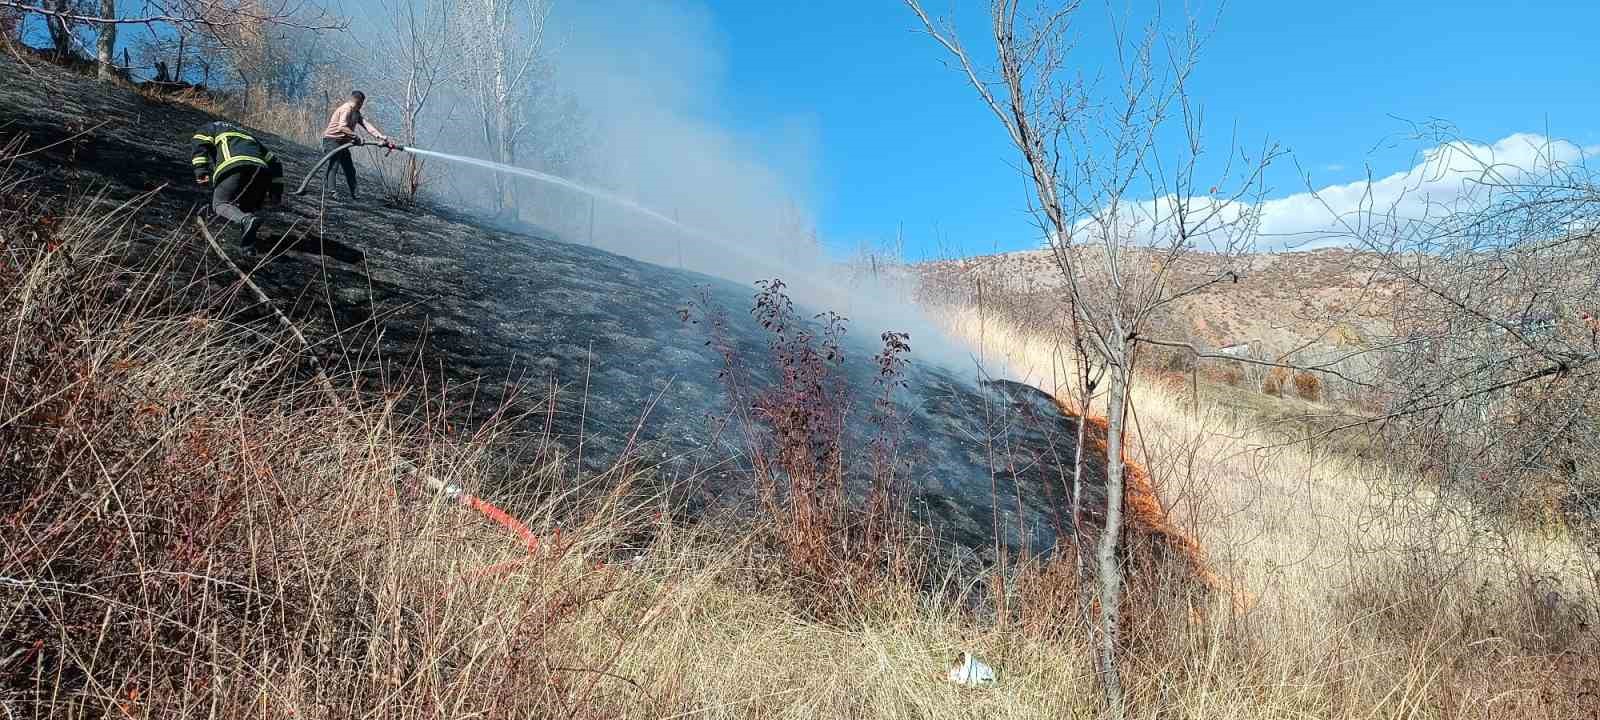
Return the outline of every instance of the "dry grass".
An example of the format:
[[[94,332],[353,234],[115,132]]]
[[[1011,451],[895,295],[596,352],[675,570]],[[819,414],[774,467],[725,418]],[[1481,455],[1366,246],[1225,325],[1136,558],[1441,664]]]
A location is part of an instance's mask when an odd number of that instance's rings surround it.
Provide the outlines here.
[[[1240,282],[1211,287],[1179,302],[1158,322],[1163,336],[1188,339],[1214,349],[1240,343],[1257,343],[1270,353],[1314,345],[1336,346],[1357,341],[1387,317],[1384,302],[1396,290],[1390,283],[1374,283],[1369,271],[1371,257],[1342,247],[1319,250],[1254,254],[1239,264],[1202,251],[1186,256],[1186,262],[1167,267],[1172,287],[1192,287],[1206,282],[1226,268],[1242,272]],[[1031,311],[1042,305],[1059,314],[1064,294],[1052,251],[1036,250],[924,263],[915,268],[923,281],[947,295],[972,295],[980,278],[990,299],[1022,293],[1034,296]],[[1143,266],[1160,260],[1135,247],[1128,262]],[[1078,252],[1093,253],[1095,248],[1078,248]],[[1100,267],[1098,261],[1083,264],[1087,267]]]
[[[1506,528],[1489,524],[1461,502],[1441,496],[1401,469],[1354,459],[1319,441],[1284,445],[1227,407],[1181,395],[1157,377],[1136,386],[1134,453],[1145,463],[1172,515],[1204,545],[1215,570],[1251,602],[1251,610],[1234,620],[1245,629],[1224,644],[1251,637],[1256,647],[1256,697],[1308,703],[1303,711],[1315,717],[1573,717],[1600,678],[1600,574],[1596,556],[1559,527]],[[967,340],[994,364],[1064,395],[1071,375],[1055,340],[1029,334],[965,308],[946,313],[952,333]],[[1239,717],[1284,716],[1236,709],[1225,715]]]
[[[321,108],[322,102],[310,99],[291,102],[271,97],[258,91],[243,96],[210,92],[202,88],[187,86],[161,86],[152,83],[136,86],[136,90],[149,102],[179,104],[219,117],[229,118],[243,126],[265,130],[304,145],[317,146],[333,107]]]
[[[54,215],[12,207],[0,257],[0,321],[7,327],[0,433],[6,459],[0,494],[0,707],[21,716],[234,717],[345,717],[377,711],[393,717],[568,715],[590,717],[746,714],[753,709],[850,707],[888,671],[927,664],[956,644],[882,625],[856,633],[808,626],[787,600],[735,588],[762,575],[759,553],[741,538],[700,537],[672,528],[646,499],[622,503],[615,492],[579,502],[569,494],[519,511],[546,539],[532,555],[474,514],[415,491],[405,465],[471,489],[490,476],[492,436],[453,438],[426,413],[401,415],[393,402],[331,401],[319,387],[284,371],[295,359],[283,337],[261,337],[216,315],[182,312],[166,288],[140,280],[174,276],[170,267],[144,275],[122,271],[109,256],[121,219]],[[537,468],[522,477],[497,480],[526,493],[571,481],[556,468]],[[842,662],[881,670],[844,676],[832,670]],[[642,534],[655,542],[623,554],[628,538]]]
[[[132,217],[28,206],[13,192],[0,208],[0,322],[5,327],[0,397],[0,705],[10,717],[544,717],[1034,717],[1088,712],[1093,697],[1071,624],[1031,603],[1051,586],[1050,567],[1018,571],[1005,583],[965,584],[948,576],[878,587],[823,624],[788,589],[761,532],[674,526],[652,499],[627,494],[631,479],[619,473],[578,483],[559,462],[507,476],[494,460],[495,430],[459,438],[425,404],[405,413],[402,392],[370,398],[328,393],[304,377],[291,339],[232,321],[233,288],[166,287],[167,279],[198,275],[174,265],[123,269],[114,256]],[[550,499],[511,507],[544,538],[534,554],[479,515],[417,490],[410,467],[473,491],[491,481],[509,495]],[[974,648],[1006,671],[1006,682],[989,692],[964,692],[941,681],[948,661],[961,648]],[[1002,610],[985,622],[967,609],[988,604]]]
[[[1068,558],[991,570],[978,582],[935,570],[918,581],[886,580],[822,623],[787,585],[761,529],[678,525],[622,471],[580,481],[558,461],[509,473],[495,461],[496,429],[460,438],[424,402],[402,413],[404,394],[337,400],[302,375],[292,341],[230,320],[229,289],[168,288],[158,280],[194,276],[175,267],[121,268],[113,258],[128,217],[27,206],[0,181],[0,463],[0,708],[14,717],[247,717],[997,718],[1092,717],[1097,710]],[[1154,575],[1137,598],[1129,676],[1137,717],[1288,718],[1574,717],[1585,678],[1595,678],[1592,594],[1574,583],[1574,550],[1562,537],[1508,536],[1496,547],[1449,545],[1479,538],[1448,502],[1405,506],[1446,511],[1427,523],[1389,508],[1375,490],[1405,480],[1382,468],[1345,466],[1301,447],[1262,452],[1251,433],[1140,387],[1138,452],[1162,496],[1208,550],[1213,567],[1256,601],[1240,614],[1219,597],[1209,613],[1194,613]],[[408,466],[473,490],[492,485],[506,496],[547,498],[509,506],[543,537],[534,553],[467,508],[418,491]],[[1052,390],[1051,353],[1033,337],[965,326],[986,348]],[[971,647],[1003,671],[998,687],[965,691],[941,680],[951,657]]]

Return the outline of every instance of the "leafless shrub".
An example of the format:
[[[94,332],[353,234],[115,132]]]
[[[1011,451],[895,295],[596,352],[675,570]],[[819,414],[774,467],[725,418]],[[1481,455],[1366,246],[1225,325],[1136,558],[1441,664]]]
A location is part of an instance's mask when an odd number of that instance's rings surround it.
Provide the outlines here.
[[[464,57],[458,50],[462,34],[468,32],[457,16],[462,10],[457,0],[424,0],[420,2],[384,3],[382,15],[384,24],[376,42],[368,49],[373,56],[364,60],[373,67],[382,67],[386,70],[375,77],[384,99],[399,121],[397,139],[406,146],[416,145],[421,138],[438,135],[442,130],[434,121],[431,105],[439,100],[441,86],[458,77]],[[379,168],[392,199],[404,204],[415,203],[426,181],[424,160],[413,154],[405,154],[395,162],[380,163]]]
[[[1443,162],[1465,169],[1465,192],[1449,205],[1410,196],[1352,221],[1347,229],[1369,250],[1378,271],[1402,288],[1393,299],[1394,332],[1383,339],[1382,416],[1390,449],[1448,491],[1472,498],[1480,507],[1512,517],[1595,525],[1593,488],[1586,486],[1600,441],[1599,333],[1584,317],[1600,304],[1600,191],[1581,154],[1554,140],[1536,149],[1534,167],[1513,167],[1477,153],[1458,137],[1433,134]]]
[[[1322,396],[1322,382],[1318,376],[1304,371],[1296,371],[1293,376],[1293,382],[1296,394],[1302,399],[1309,401],[1319,401]]]
[[[877,431],[864,448],[851,447],[848,432],[854,399],[843,370],[846,318],[827,311],[807,320],[797,314],[780,278],[759,282],[751,314],[769,336],[768,351],[776,376],[769,386],[757,384],[744,358],[728,344],[725,314],[706,297],[679,312],[684,321],[705,324],[710,343],[724,358],[720,376],[729,395],[732,428],[742,436],[764,522],[771,529],[789,572],[785,581],[819,617],[829,617],[858,606],[888,584],[911,577],[910,538],[899,448],[902,426],[894,395],[901,386],[910,348],[907,334],[883,332],[883,349],[873,357],[878,388],[868,421]],[[854,501],[849,454],[864,451],[871,475],[863,502]]]
[[[1265,375],[1260,388],[1263,393],[1281,398],[1284,392],[1284,388],[1289,379],[1289,372],[1282,368],[1271,368]]]
[[[1417,638],[1404,652],[1406,664],[1427,666],[1439,674],[1426,689],[1433,705],[1446,715],[1489,717],[1488,705],[1497,717],[1579,717],[1593,706],[1588,694],[1600,669],[1593,625],[1600,620],[1599,598],[1552,576],[1508,582],[1464,574],[1448,560],[1430,552],[1390,554],[1340,589],[1335,612],[1349,621],[1358,636],[1376,638],[1410,633],[1419,626],[1431,627],[1434,639]]]

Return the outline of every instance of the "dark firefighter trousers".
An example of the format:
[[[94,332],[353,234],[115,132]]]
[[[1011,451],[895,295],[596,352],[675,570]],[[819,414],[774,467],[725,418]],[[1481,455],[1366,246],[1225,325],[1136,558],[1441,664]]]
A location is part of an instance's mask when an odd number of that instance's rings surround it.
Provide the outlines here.
[[[243,166],[213,181],[212,206],[215,213],[232,223],[245,227],[256,211],[260,210],[269,191],[271,182],[267,169],[253,166]]]
[[[357,178],[350,149],[346,148],[343,152],[334,155],[327,164],[324,175],[324,188],[328,187],[332,180],[335,165],[339,166],[342,170],[349,189],[350,198],[355,199],[357,187]],[[320,143],[324,153],[330,152],[342,145],[351,144],[348,139],[323,138]]]

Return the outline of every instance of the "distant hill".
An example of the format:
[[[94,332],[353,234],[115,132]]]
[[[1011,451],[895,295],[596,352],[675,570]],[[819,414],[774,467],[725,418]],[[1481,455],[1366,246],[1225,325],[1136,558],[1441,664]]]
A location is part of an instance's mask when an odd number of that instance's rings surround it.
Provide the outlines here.
[[[1260,253],[1248,257],[1237,282],[1221,282],[1174,304],[1158,321],[1162,333],[1212,349],[1251,346],[1266,354],[1279,354],[1302,348],[1304,354],[1315,356],[1358,345],[1387,332],[1392,286],[1373,281],[1366,254],[1347,249],[1322,249],[1302,252]],[[1031,326],[1045,321],[1061,308],[1063,280],[1051,251],[1037,250],[923,263],[913,267],[927,294],[977,302],[981,285],[985,304],[999,312],[1024,315]],[[1196,252],[1171,274],[1171,288],[1193,287],[1218,276],[1225,268],[1220,256]],[[1136,250],[1136,262],[1154,263],[1154,253]]]

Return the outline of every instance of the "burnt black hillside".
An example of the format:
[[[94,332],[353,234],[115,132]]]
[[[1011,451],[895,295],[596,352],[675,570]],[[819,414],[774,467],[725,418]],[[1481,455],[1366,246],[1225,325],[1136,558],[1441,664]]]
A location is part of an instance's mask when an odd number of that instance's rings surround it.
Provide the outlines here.
[[[330,364],[361,362],[360,370],[393,381],[427,375],[457,383],[460,413],[479,420],[496,406],[507,384],[562,388],[551,428],[557,442],[572,444],[582,432],[585,464],[603,469],[623,451],[636,427],[660,482],[703,481],[698,498],[744,498],[749,486],[733,442],[713,443],[714,417],[725,416],[729,398],[718,375],[725,359],[707,343],[707,326],[681,322],[678,311],[703,297],[728,317],[727,341],[755,386],[772,381],[766,334],[749,313],[755,288],[631,260],[576,244],[493,228],[446,208],[391,209],[375,202],[375,178],[366,178],[366,204],[329,208],[320,234],[315,192],[267,212],[266,237],[315,242],[320,238],[363,250],[365,258],[289,252],[252,273],[276,306],[298,322]],[[0,58],[0,144],[21,138],[32,153],[12,161],[11,172],[28,176],[22,189],[58,203],[94,196],[108,209],[152,190],[126,254],[131,267],[155,253],[175,253],[187,268],[214,285],[229,286],[237,280],[193,232],[181,231],[197,212],[210,221],[207,193],[191,182],[188,143],[192,130],[213,118],[188,106],[151,99],[41,64],[25,68]],[[1026,540],[1035,550],[1052,546],[1055,534],[1043,487],[1060,488],[1063,478],[1056,458],[1066,459],[1076,426],[1040,392],[1014,383],[982,383],[916,361],[919,338],[913,336],[910,368],[897,402],[907,423],[900,451],[907,460],[915,513],[959,543],[985,548],[996,517],[1008,545]],[[876,387],[871,343],[884,328],[851,327],[847,366],[863,435]],[[262,131],[260,135],[284,160],[292,187],[318,157],[317,151]],[[271,322],[259,307],[246,320]],[[235,252],[231,230],[219,238]]]

